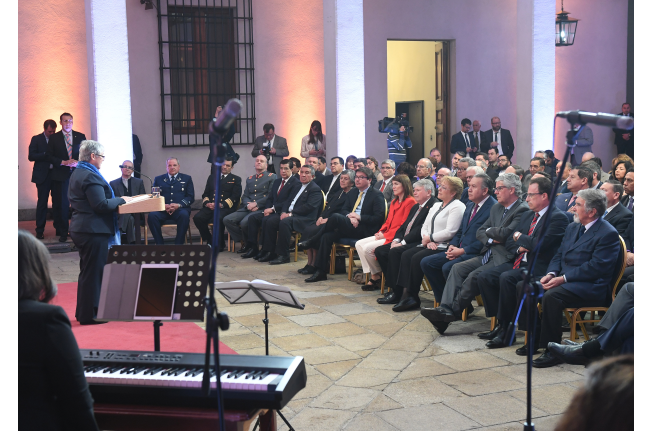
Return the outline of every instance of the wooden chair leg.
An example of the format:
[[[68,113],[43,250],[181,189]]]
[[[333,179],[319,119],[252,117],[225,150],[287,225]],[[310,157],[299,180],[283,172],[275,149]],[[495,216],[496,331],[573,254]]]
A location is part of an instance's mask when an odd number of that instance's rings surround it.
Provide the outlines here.
[[[467,321],[468,317],[467,310],[466,308],[462,313],[462,321]]]
[[[301,235],[298,231],[296,234],[295,232],[295,245],[294,258],[294,262],[297,262],[298,260],[298,243],[299,243],[301,239]]]
[[[483,306],[483,302],[482,297],[481,295],[478,295],[477,294],[476,299],[478,306]]]
[[[528,339],[528,331],[525,331],[524,345],[527,345]]]
[[[491,320],[491,325],[490,329],[491,331],[495,329],[497,322],[497,321],[496,317],[492,317]]]
[[[353,266],[354,260],[353,256],[354,250],[351,246],[348,251],[349,258],[348,273],[348,280],[350,281],[352,280],[353,272]]]
[[[330,269],[329,274],[331,275],[335,274],[335,261],[336,255],[335,257],[336,251],[336,249],[335,242],[332,246],[332,248],[330,258]]]
[[[384,274],[382,271],[381,284],[381,294],[384,295],[385,291],[385,279]]]

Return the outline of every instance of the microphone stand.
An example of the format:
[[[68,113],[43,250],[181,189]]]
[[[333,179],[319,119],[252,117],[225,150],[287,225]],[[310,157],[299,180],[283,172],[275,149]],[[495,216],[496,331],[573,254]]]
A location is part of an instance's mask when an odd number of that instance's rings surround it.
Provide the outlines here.
[[[131,170],[135,173],[141,174],[140,175],[145,177],[149,179],[151,183],[150,191],[151,193],[151,189],[153,186],[153,181],[150,177],[146,175],[141,172],[137,171],[133,169]]]
[[[522,298],[515,311],[513,319],[508,326],[504,341],[505,345],[510,346],[514,339],[515,331],[519,317],[525,303],[526,304],[527,328],[529,335],[527,341],[528,348],[527,352],[527,413],[524,431],[535,431],[532,421],[532,365],[537,317],[537,302],[542,296],[544,290],[540,281],[533,281],[533,269],[548,228],[549,218],[552,211],[547,211],[541,220],[542,226],[538,236],[536,245],[533,251],[529,253],[528,268],[522,271],[523,282],[522,287]],[[577,132],[573,130],[573,124],[578,122],[576,118],[568,118],[571,128],[566,135],[566,142],[567,148],[563,158],[561,168],[554,183],[549,200],[549,209],[554,203],[558,187],[562,180],[565,165],[570,157],[571,150],[575,145],[575,141],[585,126],[583,122]],[[554,133],[555,131],[555,118],[554,120]]]

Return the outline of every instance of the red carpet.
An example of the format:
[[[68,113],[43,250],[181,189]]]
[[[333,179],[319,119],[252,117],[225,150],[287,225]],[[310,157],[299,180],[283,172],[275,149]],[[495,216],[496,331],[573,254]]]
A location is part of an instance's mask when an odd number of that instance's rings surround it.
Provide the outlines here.
[[[72,329],[78,344],[80,348],[89,349],[142,350],[149,351],[154,350],[154,343],[153,326],[151,322],[111,322],[100,325],[87,325],[81,326],[74,318],[76,305],[77,283],[58,284],[58,293],[51,303],[62,307],[71,321]],[[160,330],[161,351],[184,352],[203,353],[205,349],[206,337],[205,331],[194,323],[190,322],[176,322],[172,323],[164,322]],[[237,354],[231,349],[220,341],[219,350],[221,354]]]

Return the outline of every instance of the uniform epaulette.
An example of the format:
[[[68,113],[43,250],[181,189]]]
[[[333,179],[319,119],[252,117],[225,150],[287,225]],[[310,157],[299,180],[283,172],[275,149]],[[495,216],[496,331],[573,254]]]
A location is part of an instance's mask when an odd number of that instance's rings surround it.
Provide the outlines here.
[[[272,173],[268,173],[268,176],[272,176],[273,174]]]
[[[253,174],[252,176],[248,177],[248,179],[252,179],[253,178]]]

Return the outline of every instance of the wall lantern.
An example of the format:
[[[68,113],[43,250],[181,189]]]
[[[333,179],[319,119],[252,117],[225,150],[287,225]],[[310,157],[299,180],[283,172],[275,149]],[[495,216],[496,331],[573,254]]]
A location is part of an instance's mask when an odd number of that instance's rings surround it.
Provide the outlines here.
[[[579,20],[569,17],[569,12],[564,10],[564,3],[562,0],[561,5],[561,12],[556,14],[556,46],[570,46],[574,43],[577,25]]]

